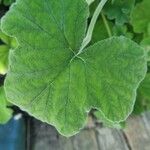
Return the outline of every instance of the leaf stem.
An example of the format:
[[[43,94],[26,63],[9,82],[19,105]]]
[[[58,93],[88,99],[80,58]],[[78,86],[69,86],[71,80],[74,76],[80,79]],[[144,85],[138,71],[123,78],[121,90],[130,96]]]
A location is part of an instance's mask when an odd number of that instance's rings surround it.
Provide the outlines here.
[[[104,14],[102,12],[101,15],[106,29],[109,37],[112,37],[112,33],[107,20]]]
[[[79,55],[87,45],[88,45],[92,38],[92,35],[94,28],[95,25],[98,17],[102,10],[102,9],[107,1],[108,0],[101,0],[94,13],[89,26],[86,36],[84,39],[79,51],[77,55]]]

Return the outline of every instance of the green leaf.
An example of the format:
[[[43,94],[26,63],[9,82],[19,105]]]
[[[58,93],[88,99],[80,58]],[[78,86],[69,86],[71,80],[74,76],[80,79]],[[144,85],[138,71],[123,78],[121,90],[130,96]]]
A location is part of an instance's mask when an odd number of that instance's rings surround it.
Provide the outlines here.
[[[8,66],[8,57],[9,51],[11,48],[15,48],[17,45],[17,43],[15,39],[8,36],[3,33],[2,32],[0,29],[0,39],[3,43],[4,44],[0,45],[0,74],[6,74]]]
[[[146,0],[143,0],[143,1],[137,4],[133,11],[131,19],[131,22],[133,26],[135,32],[139,33],[143,33],[143,38],[141,42],[141,45],[145,48],[148,53],[148,61],[150,61],[150,10],[149,12],[150,5],[150,1]]]
[[[113,29],[112,29],[114,37],[115,36],[121,36],[121,35],[131,39],[133,38],[133,34],[130,32],[128,30],[126,25],[120,25],[122,26],[118,25],[113,26]]]
[[[124,37],[113,37],[99,42],[83,50],[83,51],[80,55],[76,55],[78,52],[85,35],[88,14],[88,4],[83,0],[64,0],[63,4],[61,0],[38,0],[34,1],[26,0],[18,0],[16,4],[12,6],[10,10],[2,20],[2,29],[8,34],[17,38],[19,45],[17,49],[10,51],[10,65],[5,84],[6,93],[8,100],[42,121],[46,122],[55,126],[59,132],[66,136],[72,135],[78,132],[84,125],[87,119],[87,115],[91,108],[95,108],[103,113],[106,118],[111,121],[117,123],[126,119],[131,112],[136,98],[136,90],[139,84],[143,79],[147,70],[146,53],[142,48],[132,41]]]
[[[141,84],[140,88],[139,89],[139,90],[141,94],[145,99],[149,99],[150,101],[150,73],[148,73],[145,78]]]
[[[107,39],[109,36],[106,29],[105,25],[102,19],[102,17],[99,17],[99,18],[96,23],[93,33],[92,39],[92,43],[95,43],[101,40]],[[112,31],[112,27],[114,25],[109,21],[108,22],[109,26]]]
[[[92,43],[98,42],[98,41],[106,39],[109,37],[109,32],[108,34],[107,28],[103,19],[101,18],[103,17],[99,17],[99,18],[96,24],[93,32]],[[113,36],[121,36],[121,35],[129,38],[132,39],[133,35],[134,34],[130,33],[125,25],[115,25],[111,22],[108,20],[106,20],[108,25],[108,27],[110,31]]]
[[[134,113],[133,111],[134,114],[139,114],[143,112],[148,110],[149,112],[150,108],[150,73],[147,73],[146,77],[145,78],[142,82],[138,90],[138,94],[134,109]]]
[[[7,107],[7,103],[6,98],[3,87],[0,87],[0,124],[5,124],[8,120],[9,122],[10,117],[11,119],[12,114],[12,110],[8,108]]]
[[[150,6],[150,0],[143,0],[142,2],[137,4],[132,13],[131,18],[131,22],[134,28],[134,31],[138,33],[145,33],[146,35],[148,28],[148,26],[150,22],[150,10],[149,12]]]
[[[5,74],[7,72],[8,60],[9,47],[5,45],[0,45],[0,74]]]
[[[110,128],[114,128],[121,129],[125,127],[125,122],[116,123],[111,121],[112,120],[108,120],[100,111],[96,111],[94,114],[98,120],[102,122],[104,124],[102,125]]]
[[[116,24],[120,25],[124,25],[122,24],[129,22],[130,16],[131,13],[135,3],[135,0],[116,0],[112,2],[112,0],[109,0],[109,1],[106,5],[104,9],[104,12],[110,20],[116,19],[115,20]]]
[[[141,47],[142,45],[144,49],[145,47],[146,52],[147,50],[148,55],[147,60],[150,61],[150,35],[148,38],[144,38],[141,43]]]
[[[145,98],[144,100],[142,96],[139,91],[137,94],[137,96],[135,104],[134,109],[132,113],[134,115],[138,115],[144,112],[145,110],[146,112],[145,106],[146,102],[145,104]]]
[[[135,0],[135,3],[138,3],[144,1],[142,0]]]
[[[89,91],[88,92],[90,95],[89,100],[94,99],[94,101],[89,101],[90,106],[97,108],[103,112],[107,118],[114,122],[123,121],[122,117],[125,118],[126,114],[132,110],[133,105],[132,107],[131,103],[134,103],[136,90],[134,90],[138,87],[138,83],[144,74],[145,77],[146,69],[146,63],[144,54],[144,50],[140,49],[140,47],[134,43],[124,37],[117,38],[112,38],[104,40],[88,48],[81,56],[85,60],[87,68],[86,69],[87,74],[86,78],[89,86],[88,87]],[[139,66],[140,68],[143,70],[139,70]],[[143,58],[144,64],[142,61]]]
[[[16,1],[14,0],[3,0],[3,4],[6,6],[8,6],[12,4],[12,3]]]
[[[17,43],[15,39],[15,38],[10,37],[5,34],[0,30],[0,40],[6,45],[10,48],[14,48],[17,47]]]
[[[14,2],[16,1],[14,0],[0,0],[0,4],[4,4],[5,6],[9,6],[10,5]]]
[[[83,49],[87,47],[90,42],[91,42],[94,29],[96,23],[99,16],[102,11],[102,10],[105,5],[107,1],[108,0],[101,0],[96,8],[89,24],[85,38],[84,38],[78,53],[76,55],[80,54],[83,50]]]

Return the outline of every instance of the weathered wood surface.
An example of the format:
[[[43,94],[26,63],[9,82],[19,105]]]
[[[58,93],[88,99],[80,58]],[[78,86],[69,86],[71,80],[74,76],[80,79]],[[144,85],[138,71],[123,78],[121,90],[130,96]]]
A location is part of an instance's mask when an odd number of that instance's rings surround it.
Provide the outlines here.
[[[101,150],[129,150],[128,146],[121,130],[106,128],[100,128],[102,129],[97,129],[98,131],[98,142],[100,149]]]
[[[102,127],[99,125],[95,124],[90,121],[90,125],[84,129],[78,134],[77,135],[70,138],[66,138],[58,134],[54,127],[48,125],[34,119],[33,118],[30,122],[28,141],[30,141],[30,143],[28,143],[28,150],[150,150],[150,113],[146,113],[139,116],[133,116],[128,119],[127,123],[127,127],[123,130],[112,129],[104,127]]]
[[[131,148],[134,150],[150,150],[150,112],[148,116],[148,113],[146,113],[141,116],[138,116],[130,118],[129,119],[127,123],[127,128],[124,129],[124,132],[127,138]]]

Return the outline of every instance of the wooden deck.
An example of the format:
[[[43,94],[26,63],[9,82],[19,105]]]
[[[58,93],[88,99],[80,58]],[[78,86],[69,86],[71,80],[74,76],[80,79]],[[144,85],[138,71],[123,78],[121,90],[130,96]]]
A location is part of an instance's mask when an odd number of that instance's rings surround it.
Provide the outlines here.
[[[127,122],[127,127],[123,130],[112,129],[103,127],[99,124],[95,123],[92,121],[90,121],[89,126],[84,129],[78,134],[68,139],[58,134],[54,127],[48,125],[34,119],[31,119],[28,124],[27,150],[150,150],[150,111],[149,113],[145,113],[140,116],[132,117],[129,118]]]

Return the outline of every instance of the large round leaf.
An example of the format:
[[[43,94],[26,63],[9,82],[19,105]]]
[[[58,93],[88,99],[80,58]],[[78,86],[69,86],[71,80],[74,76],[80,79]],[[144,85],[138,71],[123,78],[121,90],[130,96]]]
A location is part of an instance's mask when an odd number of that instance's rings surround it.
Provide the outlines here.
[[[2,20],[2,29],[8,34],[17,38],[19,45],[17,49],[11,51],[9,60],[10,64],[8,73],[5,84],[5,88],[8,100],[10,101],[37,118],[53,125],[63,134],[67,136],[74,134],[84,125],[87,115],[91,108],[96,108],[109,120],[113,122],[119,122],[125,119],[131,113],[136,96],[136,89],[144,77],[146,72],[146,55],[144,50],[135,43],[123,37],[114,37],[97,43],[83,50],[82,54],[76,55],[85,36],[87,18],[88,16],[88,6],[85,0],[38,0],[34,1],[28,0],[18,0],[17,3],[12,6],[10,10]]]

